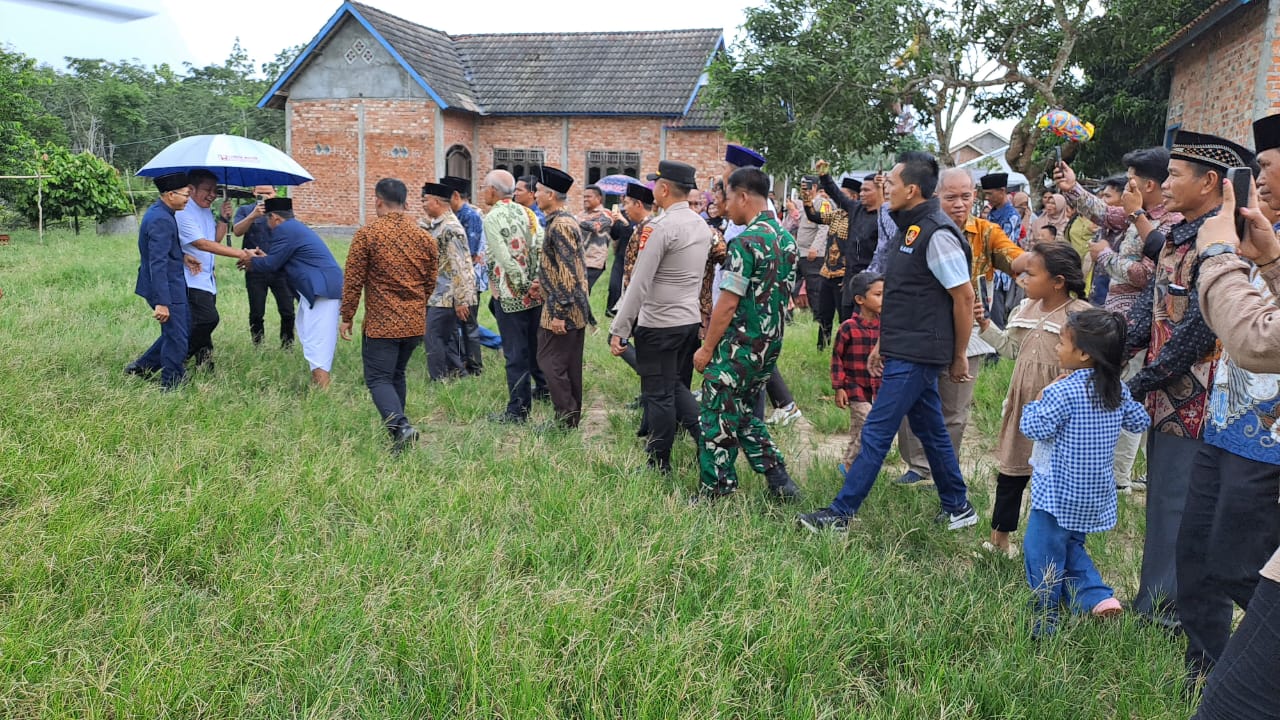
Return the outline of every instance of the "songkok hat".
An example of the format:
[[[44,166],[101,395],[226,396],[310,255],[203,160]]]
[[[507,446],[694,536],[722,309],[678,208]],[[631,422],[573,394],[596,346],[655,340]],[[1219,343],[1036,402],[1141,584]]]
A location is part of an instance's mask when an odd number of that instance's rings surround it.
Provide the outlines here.
[[[446,200],[450,200],[456,189],[445,183],[431,183],[429,182],[424,184],[422,191],[423,197],[434,196]]]
[[[560,169],[549,166],[543,166],[541,169],[541,175],[540,182],[548,187],[553,191],[560,193],[567,193],[574,183],[574,178]]]
[[[626,188],[625,195],[642,203],[650,206],[654,201],[654,197],[651,189],[639,183],[629,183]]]
[[[264,209],[266,213],[281,212],[292,212],[292,202],[291,198],[281,198],[277,197],[264,200]]]
[[[726,162],[737,167],[762,167],[766,162],[765,157],[759,153],[751,149],[735,144],[729,144],[726,149],[725,158]]]
[[[664,160],[659,162],[658,172],[647,175],[647,179],[652,181],[662,179],[683,187],[687,189],[697,189],[696,178],[696,169],[692,166],[683,162]]]
[[[451,190],[456,191],[463,195],[470,195],[470,190],[471,182],[467,179],[455,176],[446,176],[439,179],[439,183],[449,187]]]
[[[1255,149],[1258,154],[1266,150],[1280,148],[1280,113],[1256,120],[1252,125]]]
[[[1175,133],[1173,145],[1170,151],[1170,158],[1193,162],[1224,172],[1233,167],[1247,167],[1253,164],[1254,156],[1249,150],[1231,141],[1212,135],[1180,130]]]
[[[862,186],[862,182],[852,177],[846,177],[841,182],[841,188],[859,192]]]
[[[1006,189],[1008,184],[1009,175],[1006,173],[988,173],[981,178],[980,182],[982,189],[987,190]]]
[[[188,186],[190,183],[188,176],[185,172],[178,172],[154,178],[154,184],[160,193],[167,193]]]

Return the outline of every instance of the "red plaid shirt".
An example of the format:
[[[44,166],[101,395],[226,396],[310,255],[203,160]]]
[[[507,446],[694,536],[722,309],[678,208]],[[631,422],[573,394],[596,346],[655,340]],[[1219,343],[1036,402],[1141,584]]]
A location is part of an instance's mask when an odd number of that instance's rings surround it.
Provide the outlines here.
[[[880,319],[866,320],[857,313],[841,325],[834,343],[831,364],[831,377],[833,390],[845,389],[848,393],[850,402],[873,402],[881,384],[881,378],[872,376],[868,369],[868,357],[880,338]]]

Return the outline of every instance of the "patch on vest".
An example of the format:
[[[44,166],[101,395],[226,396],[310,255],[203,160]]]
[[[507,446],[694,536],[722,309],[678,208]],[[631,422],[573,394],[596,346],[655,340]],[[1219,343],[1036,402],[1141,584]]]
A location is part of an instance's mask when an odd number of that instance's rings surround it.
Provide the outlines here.
[[[910,247],[915,241],[920,233],[920,227],[912,224],[908,229],[905,235],[904,242],[906,246]]]
[[[647,241],[651,234],[652,229],[652,225],[646,225],[643,229],[639,241],[638,251],[643,251]]]

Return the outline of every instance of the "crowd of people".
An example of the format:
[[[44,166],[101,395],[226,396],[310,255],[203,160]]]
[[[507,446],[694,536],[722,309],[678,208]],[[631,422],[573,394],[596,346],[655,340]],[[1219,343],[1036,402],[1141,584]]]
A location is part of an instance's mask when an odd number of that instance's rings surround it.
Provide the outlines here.
[[[137,288],[161,325],[161,338],[125,372],[157,378],[166,391],[181,387],[188,361],[211,368],[217,314],[214,256],[232,257],[247,274],[252,339],[261,343],[266,293],[275,292],[284,345],[299,341],[317,386],[326,387],[338,337],[350,340],[363,296],[362,355],[365,381],[395,453],[411,447],[419,433],[405,414],[407,363],[422,344],[433,381],[482,372],[478,303],[485,288],[501,339],[509,401],[490,421],[525,424],[538,398],[551,401],[555,430],[572,431],[582,420],[584,343],[597,324],[588,298],[612,255],[607,308],[609,350],[636,371],[648,468],[671,475],[671,451],[682,429],[698,450],[698,504],[718,502],[738,490],[738,450],[778,501],[796,501],[802,494],[768,428],[801,416],[777,366],[792,309],[808,304],[818,328],[818,349],[831,348],[830,376],[836,404],[850,411],[850,442],[838,466],[845,483],[827,506],[797,516],[800,527],[841,532],[859,515],[895,441],[907,468],[896,483],[936,487],[939,526],[958,531],[980,522],[958,462],[979,371],[997,355],[1014,358],[995,453],[997,472],[987,551],[1023,558],[1038,637],[1056,632],[1062,611],[1109,618],[1125,610],[1084,549],[1086,536],[1115,527],[1119,494],[1147,489],[1141,582],[1129,610],[1185,634],[1189,688],[1208,680],[1198,717],[1276,717],[1280,707],[1280,334],[1274,288],[1280,280],[1280,193],[1280,115],[1254,123],[1254,151],[1216,136],[1179,130],[1170,148],[1140,148],[1120,158],[1125,172],[1088,188],[1063,161],[1053,164],[1039,212],[1005,174],[942,168],[928,152],[903,152],[890,172],[837,180],[820,160],[780,217],[762,154],[734,144],[726,148],[724,172],[701,188],[693,165],[664,159],[648,181],[628,185],[621,207],[604,210],[605,192],[589,184],[578,216],[565,207],[575,177],[553,166],[518,178],[499,168],[484,176],[475,208],[467,179],[446,177],[422,186],[423,221],[411,217],[406,183],[389,177],[375,185],[375,220],[356,231],[344,268],[271,188],[255,188],[259,202],[213,217],[216,178],[205,170],[156,178],[159,197],[142,220]],[[1235,167],[1256,178],[1257,192],[1237,203],[1227,178]],[[1020,547],[1013,542],[1029,484],[1031,500]],[[245,241],[239,250],[218,242],[228,228]],[[1145,432],[1146,474],[1132,473]],[[1232,612],[1246,608],[1245,621],[1232,638]]]

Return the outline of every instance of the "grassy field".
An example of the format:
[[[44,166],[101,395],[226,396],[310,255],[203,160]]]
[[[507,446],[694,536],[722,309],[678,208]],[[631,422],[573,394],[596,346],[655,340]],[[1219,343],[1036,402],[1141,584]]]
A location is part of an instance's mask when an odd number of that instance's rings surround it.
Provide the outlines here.
[[[221,263],[216,375],[199,373],[181,393],[166,395],[120,371],[158,335],[145,303],[131,293],[138,260],[134,237],[54,236],[43,245],[21,232],[0,254],[0,718],[1175,718],[1191,711],[1180,697],[1181,648],[1178,640],[1134,621],[1068,623],[1055,639],[1030,640],[1022,566],[981,553],[994,473],[982,450],[995,433],[1008,362],[985,372],[963,463],[983,519],[977,528],[949,534],[932,526],[936,494],[883,482],[900,472],[895,455],[849,536],[815,536],[795,528],[793,513],[826,504],[841,483],[834,469],[848,421],[829,396],[826,357],[814,350],[815,327],[803,317],[789,330],[782,368],[811,424],[777,433],[808,499],[797,508],[768,503],[760,480],[742,465],[744,493],[712,508],[685,505],[696,480],[693,448],[681,440],[673,479],[631,471],[644,462],[628,402],[638,386],[628,367],[608,354],[604,333],[588,337],[584,432],[560,437],[485,422],[506,398],[500,356],[487,352],[485,375],[447,385],[428,383],[423,354],[413,358],[408,412],[425,434],[420,448],[393,459],[362,381],[358,344],[340,343],[330,392],[311,392],[302,353],[250,345],[243,281],[230,263]],[[1089,541],[1103,573],[1125,601],[1136,591],[1142,519],[1141,496],[1122,498],[1120,528]],[[593,297],[601,317],[605,286]]]

